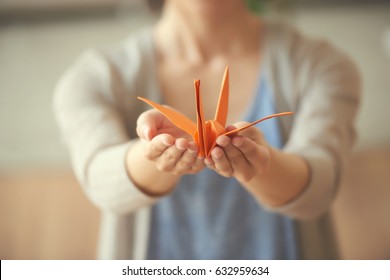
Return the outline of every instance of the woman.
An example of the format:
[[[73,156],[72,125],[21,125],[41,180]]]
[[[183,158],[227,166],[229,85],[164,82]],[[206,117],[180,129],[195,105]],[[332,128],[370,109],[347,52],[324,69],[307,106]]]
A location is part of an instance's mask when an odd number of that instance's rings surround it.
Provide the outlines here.
[[[76,175],[90,198],[103,212],[99,258],[198,259],[264,259],[337,258],[337,250],[327,212],[339,185],[344,163],[355,137],[353,123],[359,100],[359,78],[354,66],[345,56],[324,42],[305,38],[289,26],[263,21],[248,11],[243,0],[218,1],[214,0],[167,0],[163,2],[162,16],[152,29],[143,30],[110,49],[87,51],[60,81],[55,96],[55,112],[63,134],[70,149]],[[189,136],[174,126],[161,114],[135,98],[141,96],[166,104],[192,117],[194,112],[193,78],[202,80],[205,119],[211,119],[216,106],[222,74],[227,64],[230,68],[230,102],[228,122],[237,127],[275,112],[294,111],[295,116],[270,120],[230,137],[220,136],[209,158],[197,157],[197,147]]]

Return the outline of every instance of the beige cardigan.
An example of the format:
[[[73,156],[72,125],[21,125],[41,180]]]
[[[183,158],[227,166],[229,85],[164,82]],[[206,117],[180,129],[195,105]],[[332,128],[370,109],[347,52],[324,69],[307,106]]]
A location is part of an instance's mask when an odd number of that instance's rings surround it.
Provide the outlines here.
[[[154,100],[161,101],[157,82],[151,29],[145,29],[110,48],[86,51],[66,73],[59,82],[54,95],[54,110],[64,141],[70,150],[73,167],[79,181],[90,200],[102,210],[101,233],[98,259],[145,259],[148,238],[150,206],[157,201],[139,191],[128,178],[124,163],[126,151],[130,148],[136,136],[135,127],[137,116],[148,107],[135,99],[139,94]],[[267,23],[264,59],[264,69],[274,92],[278,111],[296,111],[294,118],[281,118],[282,136],[287,141],[284,150],[300,155],[308,161],[311,173],[309,185],[301,195],[287,205],[269,210],[296,218],[302,247],[305,259],[326,258],[337,258],[337,248],[332,233],[331,222],[327,213],[337,191],[346,158],[355,140],[354,119],[359,104],[360,88],[359,76],[353,63],[344,55],[325,42],[306,38],[290,27],[279,23]]]

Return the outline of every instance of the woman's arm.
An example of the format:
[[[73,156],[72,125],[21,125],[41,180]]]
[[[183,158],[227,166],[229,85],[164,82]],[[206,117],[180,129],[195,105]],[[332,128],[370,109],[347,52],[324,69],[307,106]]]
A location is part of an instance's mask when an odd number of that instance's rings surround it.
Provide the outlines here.
[[[223,176],[228,177],[235,177],[256,199],[269,206],[279,206],[287,203],[299,195],[307,185],[309,174],[308,166],[304,159],[296,155],[288,153],[269,147],[260,131],[255,126],[243,131],[237,136],[231,138],[226,136],[220,136],[217,140],[218,146],[211,153],[211,157],[205,160],[207,165]],[[237,126],[245,125],[242,123]]]
[[[54,96],[54,114],[58,123],[62,138],[70,152],[73,169],[78,180],[86,194],[95,205],[102,209],[118,213],[128,213],[155,202],[155,199],[141,192],[129,178],[126,163],[128,151],[138,144],[139,140],[130,138],[125,116],[121,105],[129,103],[127,89],[124,85],[120,75],[105,55],[98,51],[92,50],[84,53],[70,69],[66,72],[57,85]]]

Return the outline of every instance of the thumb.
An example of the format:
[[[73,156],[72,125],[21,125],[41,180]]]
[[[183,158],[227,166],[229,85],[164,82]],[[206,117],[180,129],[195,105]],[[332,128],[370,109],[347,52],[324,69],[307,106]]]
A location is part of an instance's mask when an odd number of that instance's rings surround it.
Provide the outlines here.
[[[264,137],[262,131],[261,133],[260,129],[255,126],[251,126],[247,128],[240,131],[238,134],[239,135],[247,137],[250,139],[254,140],[256,142],[263,141]],[[239,121],[241,122],[238,122],[234,123],[234,127],[235,126],[238,128],[242,127],[249,124],[249,122]]]
[[[158,125],[160,121],[161,114],[156,110],[155,109],[151,109],[141,114],[137,120],[137,126],[136,131],[138,136],[142,139],[149,141],[155,137],[157,133]]]

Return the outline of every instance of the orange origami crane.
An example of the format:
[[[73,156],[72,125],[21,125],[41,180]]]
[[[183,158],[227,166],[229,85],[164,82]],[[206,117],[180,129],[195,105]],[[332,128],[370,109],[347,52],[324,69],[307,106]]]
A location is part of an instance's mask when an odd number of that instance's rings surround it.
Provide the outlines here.
[[[284,112],[270,115],[242,127],[231,130],[226,132],[225,128],[226,124],[228,109],[229,85],[229,69],[226,67],[222,83],[216,112],[214,120],[205,121],[204,119],[202,103],[200,92],[200,80],[194,80],[195,91],[196,95],[196,108],[197,122],[196,124],[186,116],[181,113],[156,103],[145,98],[139,97],[137,98],[147,103],[159,111],[169,119],[174,125],[193,137],[194,141],[198,147],[198,155],[202,157],[209,156],[211,151],[216,145],[216,140],[219,135],[231,135],[243,130],[263,121],[271,118],[294,114],[291,112]]]

